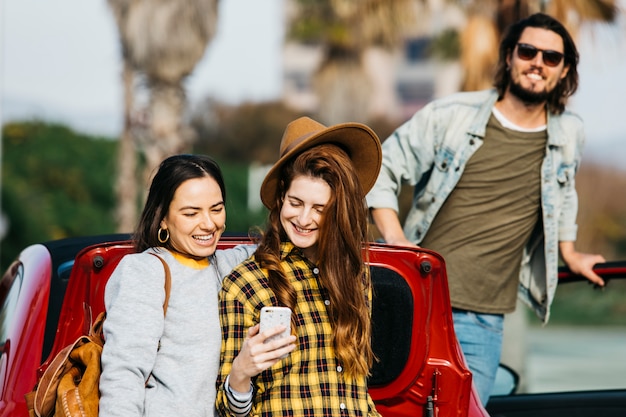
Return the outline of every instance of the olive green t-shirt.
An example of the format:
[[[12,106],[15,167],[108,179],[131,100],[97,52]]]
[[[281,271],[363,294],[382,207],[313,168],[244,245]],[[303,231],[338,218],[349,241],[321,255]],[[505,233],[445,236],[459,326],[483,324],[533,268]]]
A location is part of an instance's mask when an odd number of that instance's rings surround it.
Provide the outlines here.
[[[545,153],[547,134],[545,130],[537,132],[525,132],[504,128],[492,113],[487,126],[484,143],[470,159],[458,184],[448,198],[435,218],[421,246],[438,252],[443,255],[446,263],[452,307],[491,314],[502,314],[511,312],[515,309],[520,266],[523,250],[535,225],[539,219],[541,196],[541,166]]]

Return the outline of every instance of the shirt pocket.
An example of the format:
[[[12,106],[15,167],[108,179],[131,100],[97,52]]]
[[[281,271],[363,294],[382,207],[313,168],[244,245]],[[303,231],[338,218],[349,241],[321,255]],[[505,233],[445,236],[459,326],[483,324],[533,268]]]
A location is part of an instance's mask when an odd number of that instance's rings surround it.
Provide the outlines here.
[[[454,153],[451,149],[447,148],[440,148],[436,153],[434,163],[435,168],[439,171],[443,173],[448,172],[451,166],[454,159]]]
[[[416,187],[416,190],[425,190],[419,195],[415,195],[413,200],[420,200],[422,204],[417,206],[418,209],[425,210],[427,206],[435,202],[437,198],[442,195],[442,189],[447,184],[455,154],[450,148],[439,148],[435,154],[432,168],[422,179]]]
[[[561,187],[565,187],[569,183],[574,180],[575,175],[576,171],[576,167],[575,164],[561,164],[557,171],[557,182]]]

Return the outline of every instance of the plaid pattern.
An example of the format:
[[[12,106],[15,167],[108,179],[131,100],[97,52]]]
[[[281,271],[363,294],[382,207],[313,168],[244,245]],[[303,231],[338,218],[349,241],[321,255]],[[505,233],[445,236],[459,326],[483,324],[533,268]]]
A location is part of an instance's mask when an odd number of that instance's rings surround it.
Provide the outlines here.
[[[283,243],[281,247],[282,266],[298,294],[297,306],[294,313],[296,322],[297,348],[290,355],[256,377],[254,381],[254,395],[251,416],[295,416],[299,417],[342,416],[380,416],[367,390],[366,377],[347,379],[335,356],[332,330],[326,309],[327,297],[317,278],[318,269],[311,263],[290,243]],[[224,280],[220,298],[220,316],[222,327],[222,344],[221,365],[218,377],[217,407],[222,415],[231,415],[224,389],[224,382],[230,371],[233,360],[239,351],[249,327],[258,323],[261,307],[277,305],[277,300],[268,286],[266,273],[252,258],[236,268]]]

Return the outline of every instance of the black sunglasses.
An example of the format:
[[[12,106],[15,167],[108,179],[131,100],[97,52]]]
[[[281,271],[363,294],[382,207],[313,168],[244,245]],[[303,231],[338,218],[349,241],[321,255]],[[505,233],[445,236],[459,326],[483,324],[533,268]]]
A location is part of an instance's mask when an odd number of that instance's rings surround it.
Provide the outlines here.
[[[555,67],[559,65],[563,59],[564,54],[560,52],[552,50],[546,50],[540,49],[532,45],[524,43],[517,43],[517,54],[519,58],[526,61],[531,60],[536,56],[538,52],[541,52],[543,61],[547,66],[551,67]]]

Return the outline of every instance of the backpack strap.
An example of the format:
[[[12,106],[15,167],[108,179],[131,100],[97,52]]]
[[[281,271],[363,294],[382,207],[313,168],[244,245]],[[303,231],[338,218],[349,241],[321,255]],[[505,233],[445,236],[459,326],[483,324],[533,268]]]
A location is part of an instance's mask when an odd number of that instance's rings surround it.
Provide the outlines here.
[[[104,343],[103,327],[104,321],[106,317],[106,311],[100,313],[96,319],[92,324],[89,331],[89,337],[95,342],[102,346]],[[165,316],[167,311],[169,300],[171,288],[171,275],[169,267],[164,259],[154,253],[150,253],[159,259],[164,266],[165,276],[164,288],[165,290],[165,298],[163,306],[164,316]],[[91,309],[89,307],[89,313],[91,313]]]
[[[164,316],[165,316],[167,311],[169,300],[171,288],[171,275],[169,267],[165,260],[158,255],[150,252],[150,254],[156,257],[160,260],[163,265],[165,273],[165,280],[164,284],[165,292],[165,298],[163,306]]]

